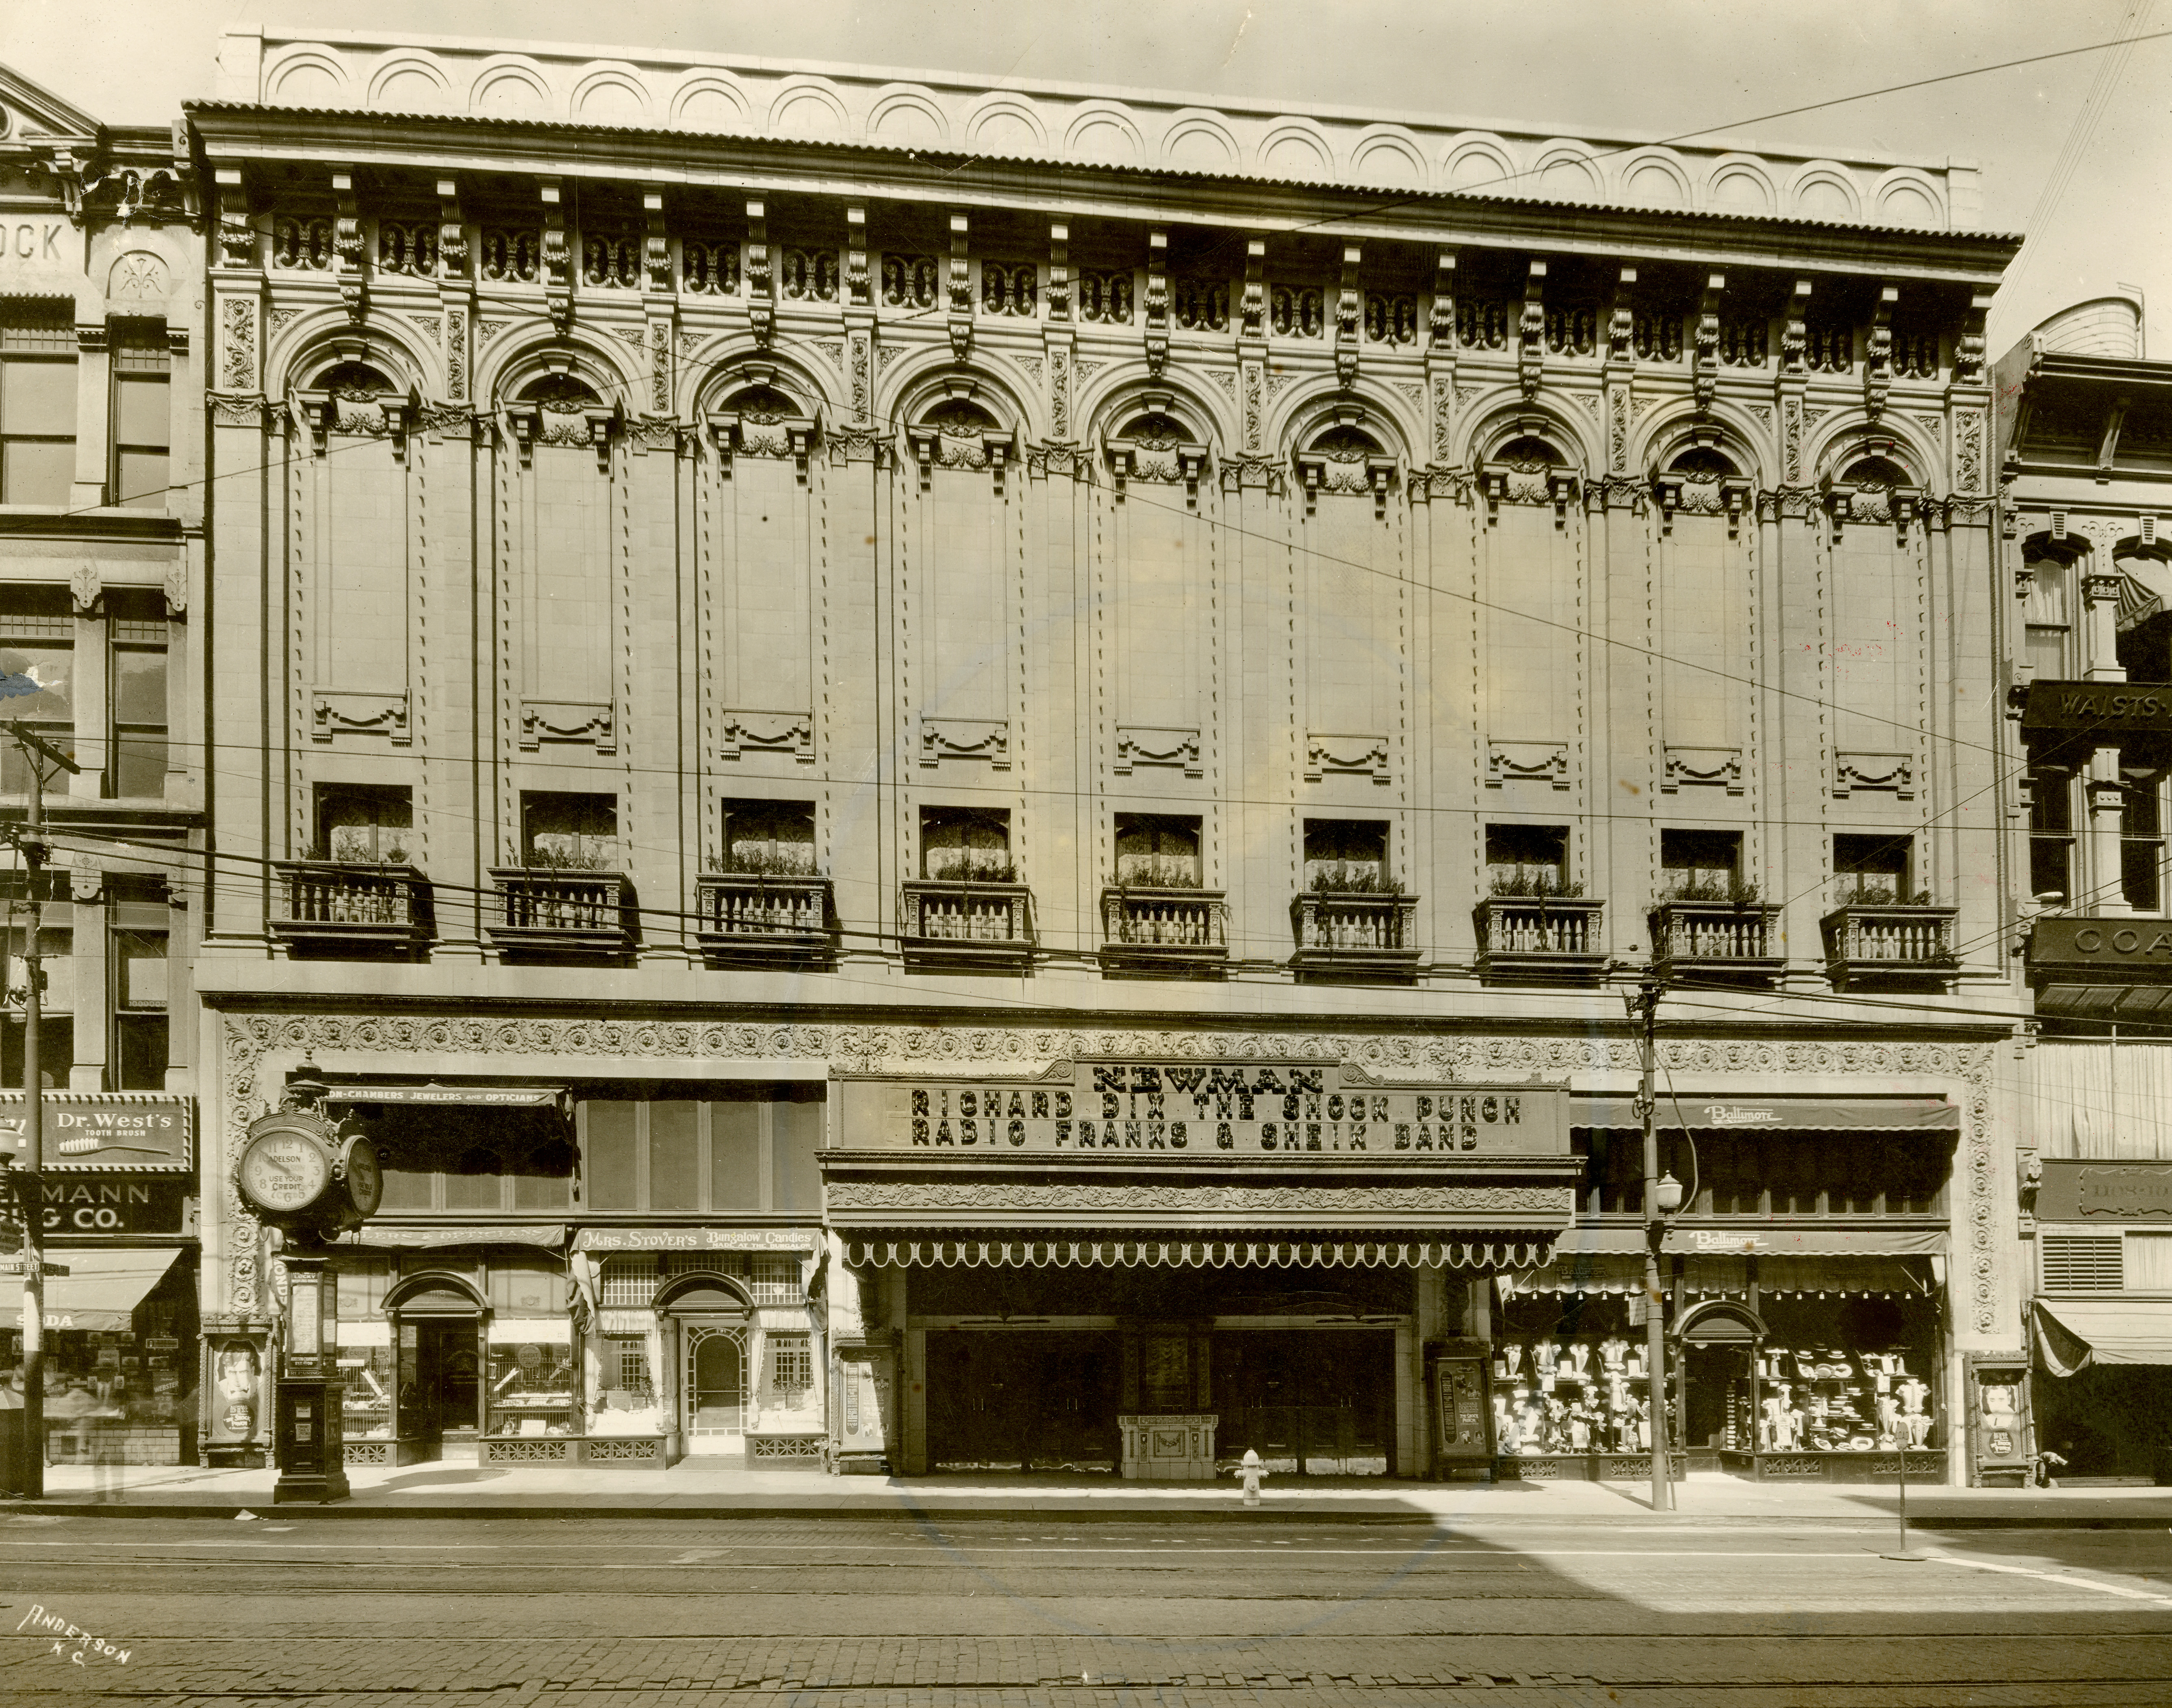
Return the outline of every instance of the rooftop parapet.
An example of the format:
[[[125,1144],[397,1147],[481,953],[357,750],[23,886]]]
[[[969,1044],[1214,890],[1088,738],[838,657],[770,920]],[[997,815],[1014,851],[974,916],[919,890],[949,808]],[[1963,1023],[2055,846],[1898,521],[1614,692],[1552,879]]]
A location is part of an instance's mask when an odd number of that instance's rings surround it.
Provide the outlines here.
[[[584,46],[536,44],[345,31],[288,35],[247,26],[222,40],[218,96],[223,101],[309,109],[444,115],[862,144],[1035,162],[1127,166],[1262,181],[1450,193],[1940,231],[1976,228],[1981,196],[1971,162],[1911,163],[1865,154],[1842,159],[1737,148],[1721,138],[1696,144],[1621,137],[1573,138],[1530,126],[1488,126],[1358,109],[1214,103],[1180,94],[1007,78],[1001,86],[945,74]]]

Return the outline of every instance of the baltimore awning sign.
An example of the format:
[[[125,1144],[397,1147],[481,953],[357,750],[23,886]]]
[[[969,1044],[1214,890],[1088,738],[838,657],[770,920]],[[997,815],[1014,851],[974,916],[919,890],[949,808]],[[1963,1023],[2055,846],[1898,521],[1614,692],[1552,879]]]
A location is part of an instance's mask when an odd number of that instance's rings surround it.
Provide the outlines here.
[[[121,1332],[131,1329],[132,1313],[165,1275],[180,1253],[180,1248],[168,1246],[109,1249],[78,1248],[55,1254],[68,1270],[65,1276],[47,1272],[42,1319],[48,1331]],[[23,1321],[19,1295],[0,1305],[0,1329],[19,1329]]]

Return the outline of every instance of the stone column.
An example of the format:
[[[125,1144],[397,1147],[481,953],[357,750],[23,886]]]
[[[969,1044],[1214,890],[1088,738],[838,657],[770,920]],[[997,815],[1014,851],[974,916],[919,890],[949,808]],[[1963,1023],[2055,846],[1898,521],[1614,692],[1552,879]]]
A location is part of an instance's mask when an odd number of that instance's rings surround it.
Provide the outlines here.
[[[2085,610],[2083,627],[2083,655],[2086,661],[2085,680],[2124,683],[2127,674],[2116,658],[2116,623],[2119,577],[2107,573],[2091,573],[2082,577]]]

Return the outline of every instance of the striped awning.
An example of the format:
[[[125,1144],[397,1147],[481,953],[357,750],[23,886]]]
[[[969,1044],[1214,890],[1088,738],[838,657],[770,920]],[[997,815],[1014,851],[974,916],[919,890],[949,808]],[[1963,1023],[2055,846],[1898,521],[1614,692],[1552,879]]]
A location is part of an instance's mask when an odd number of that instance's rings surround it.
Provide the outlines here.
[[[1758,1260],[1758,1289],[1761,1295],[1817,1297],[1919,1297],[1931,1294],[1935,1286],[1927,1265],[1900,1257],[1766,1257]],[[1632,1294],[1643,1290],[1644,1259],[1633,1254],[1560,1253],[1544,1266],[1502,1277],[1504,1292],[1541,1294]],[[1749,1264],[1739,1257],[1693,1256],[1681,1259],[1681,1292],[1691,1297],[1745,1297],[1750,1290]],[[1662,1275],[1662,1286],[1673,1291],[1672,1257]]]
[[[1493,1270],[1541,1265],[1549,1254],[1549,1238],[1387,1241],[1286,1240],[994,1239],[922,1240],[857,1239],[847,1243],[847,1262],[855,1267],[1254,1268],[1321,1268],[1427,1267]]]

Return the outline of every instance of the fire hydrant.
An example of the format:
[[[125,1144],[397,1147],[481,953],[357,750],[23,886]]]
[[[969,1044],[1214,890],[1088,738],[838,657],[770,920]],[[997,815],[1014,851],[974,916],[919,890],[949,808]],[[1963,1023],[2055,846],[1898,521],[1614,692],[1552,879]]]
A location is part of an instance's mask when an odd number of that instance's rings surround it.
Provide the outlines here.
[[[1248,1448],[1240,1462],[1239,1473],[1243,1481],[1244,1503],[1250,1507],[1260,1505],[1261,1484],[1266,1474],[1255,1449]]]

